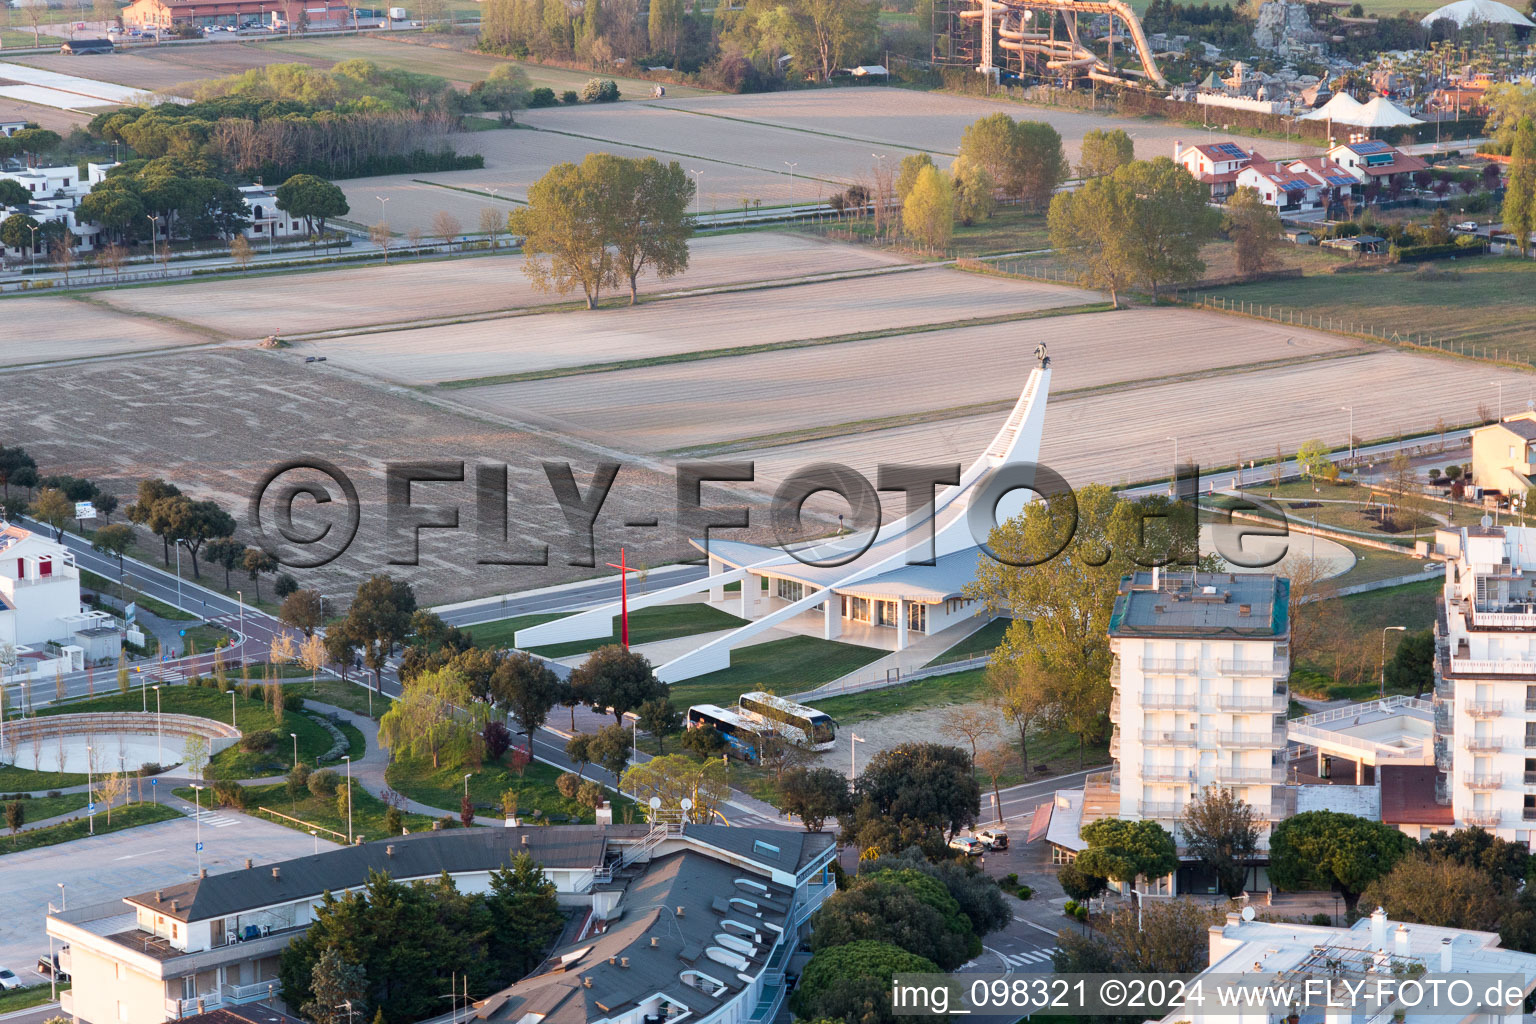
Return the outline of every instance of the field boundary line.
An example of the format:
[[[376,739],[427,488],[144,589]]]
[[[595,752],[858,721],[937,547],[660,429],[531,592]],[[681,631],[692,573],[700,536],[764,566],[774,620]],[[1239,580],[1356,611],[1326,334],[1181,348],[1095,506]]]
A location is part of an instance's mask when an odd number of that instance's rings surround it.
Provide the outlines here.
[[[809,348],[945,330],[978,327],[1080,313],[1108,311],[1108,302],[1075,306],[1023,311],[951,321],[936,322],[811,338],[676,353],[649,357],[440,382],[436,386],[446,390],[529,382],[723,358],[731,358],[777,351]]]
[[[721,119],[759,127],[766,127],[842,141],[853,141],[890,148],[903,149],[916,153],[957,157],[957,153],[935,149],[926,149],[890,141],[805,128],[705,111],[674,107],[663,103],[642,103],[640,105],[674,112]]]
[[[999,400],[891,416],[844,422],[777,434],[762,435],[663,451],[658,455],[672,457],[694,457],[761,448],[782,447],[802,443],[990,413],[1006,412],[1013,407],[1015,400]],[[1053,400],[1090,397],[1102,393],[1139,390],[1168,384],[1235,375],[1339,358],[1372,356],[1376,351],[1362,346],[1358,348],[1179,373],[1063,390],[1053,392]]]
[[[213,342],[228,342],[236,339],[231,336],[215,328],[162,314],[118,307],[98,295],[94,292],[67,292],[63,297],[100,309],[125,316],[149,321],[160,325],[187,331],[205,338]]]

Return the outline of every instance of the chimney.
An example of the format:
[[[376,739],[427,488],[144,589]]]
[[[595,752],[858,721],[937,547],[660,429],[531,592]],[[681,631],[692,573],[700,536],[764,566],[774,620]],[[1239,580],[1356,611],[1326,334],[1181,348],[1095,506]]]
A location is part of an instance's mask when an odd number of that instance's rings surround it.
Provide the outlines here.
[[[249,870],[253,868],[253,858],[246,857],[244,863],[245,869]]]
[[[206,867],[199,869],[199,879],[206,879],[208,875]]]
[[[1160,576],[1160,570],[1158,565],[1154,564],[1152,568],[1151,583],[1152,588],[1155,592],[1159,588]]]
[[[179,899],[173,898],[170,902],[170,907],[172,911],[179,911]]]
[[[1400,923],[1394,931],[1394,954],[1401,957],[1407,957],[1410,952],[1410,933],[1405,924]]]
[[[271,875],[274,880],[280,880],[280,866],[273,866],[271,870]]]
[[[1173,145],[1173,161],[1180,164],[1183,150],[1183,144],[1181,140],[1175,139]]]
[[[650,948],[659,948],[659,938],[654,936],[650,938]]]
[[[1451,973],[1453,970],[1453,946],[1452,939],[1448,937],[1441,940],[1440,953],[1440,962],[1439,969],[1441,973]]]
[[[629,966],[629,957],[620,957],[620,964],[621,968],[627,969]]]
[[[386,857],[393,857],[394,847],[392,844],[387,844],[385,848],[385,853]]]
[[[1380,949],[1385,946],[1387,939],[1387,932],[1388,918],[1384,908],[1378,906],[1370,916],[1370,922],[1371,944],[1373,948]]]
[[[1235,912],[1228,912],[1226,915],[1226,924],[1230,927],[1235,927],[1241,924],[1241,917],[1239,913]]]
[[[584,988],[591,989],[592,987],[592,982],[590,976],[583,976],[582,983]]]
[[[678,905],[675,909],[676,917],[680,918],[684,917],[686,908],[682,905]]]
[[[156,903],[163,903],[164,901],[163,890],[156,890]]]
[[[1252,606],[1249,604],[1239,604],[1239,615],[1245,617],[1252,614]]]
[[[615,965],[617,962],[617,955],[610,955],[608,958],[608,965]]]
[[[528,836],[526,832],[521,834],[520,841],[522,846],[528,846]]]

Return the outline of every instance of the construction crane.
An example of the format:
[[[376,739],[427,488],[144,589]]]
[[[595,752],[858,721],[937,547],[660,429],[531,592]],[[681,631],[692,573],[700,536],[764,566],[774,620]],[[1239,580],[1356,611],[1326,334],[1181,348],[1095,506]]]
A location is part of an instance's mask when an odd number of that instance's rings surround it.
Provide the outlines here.
[[[1041,78],[1081,79],[1148,90],[1169,88],[1158,67],[1137,16],[1125,0],[966,0],[967,6],[956,12],[963,23],[980,28],[980,50],[977,70],[989,74],[996,73],[995,48],[1018,55],[1021,70],[1032,64]],[[1078,15],[1087,15],[1089,23],[1100,14],[1108,17],[1108,34],[1096,40],[1086,40]],[[1124,49],[1129,41],[1140,64],[1140,69],[1118,67],[1115,62],[1116,43]],[[1090,41],[1106,46],[1104,56],[1089,47]]]

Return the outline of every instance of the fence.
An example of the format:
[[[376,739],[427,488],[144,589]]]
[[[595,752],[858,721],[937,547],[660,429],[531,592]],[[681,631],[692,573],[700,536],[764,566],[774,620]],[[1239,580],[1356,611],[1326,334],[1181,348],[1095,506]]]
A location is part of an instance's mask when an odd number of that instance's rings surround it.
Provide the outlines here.
[[[257,807],[258,812],[267,814],[275,818],[300,826],[304,829],[324,833],[344,845],[348,842],[346,835],[298,818],[264,807]]]
[[[1536,368],[1536,358],[1504,347],[1473,343],[1460,339],[1437,338],[1428,332],[1403,331],[1293,307],[1206,294],[1175,296],[1188,305],[1266,320],[1276,323],[1365,338],[1383,343],[1438,352],[1486,362]]]
[[[956,260],[956,266],[965,270],[982,273],[1017,277],[1032,280],[1081,287],[1082,283],[1078,274],[1069,268],[1061,266],[1048,259],[1034,258],[987,259],[960,258]]]
[[[844,678],[798,694],[791,695],[788,699],[796,701],[813,700],[895,686],[926,678],[956,673],[986,666],[990,663],[991,654],[958,658],[945,662],[942,658],[904,675],[899,668],[888,669],[882,674],[854,680]]]

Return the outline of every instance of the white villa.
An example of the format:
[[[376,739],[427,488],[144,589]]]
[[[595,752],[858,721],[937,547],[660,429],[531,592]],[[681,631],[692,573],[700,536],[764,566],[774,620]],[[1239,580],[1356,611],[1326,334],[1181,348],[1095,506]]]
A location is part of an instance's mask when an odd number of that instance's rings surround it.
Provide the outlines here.
[[[80,575],[72,554],[63,546],[36,532],[13,525],[0,525],[0,652],[4,652],[3,669],[7,676],[23,676],[60,668],[66,672],[83,668],[85,662],[117,657],[121,638],[112,615],[83,609],[80,598]],[[48,644],[57,644],[58,650],[50,651]]]

